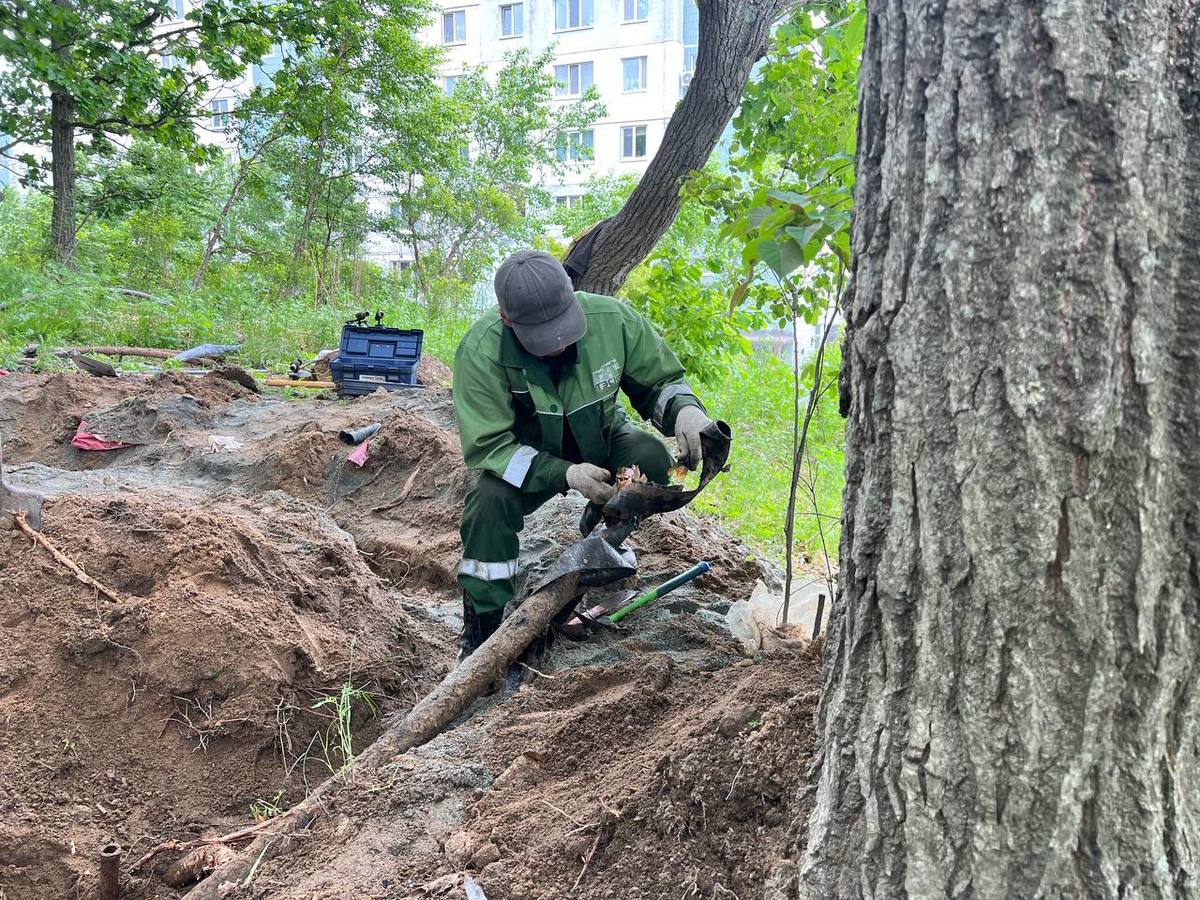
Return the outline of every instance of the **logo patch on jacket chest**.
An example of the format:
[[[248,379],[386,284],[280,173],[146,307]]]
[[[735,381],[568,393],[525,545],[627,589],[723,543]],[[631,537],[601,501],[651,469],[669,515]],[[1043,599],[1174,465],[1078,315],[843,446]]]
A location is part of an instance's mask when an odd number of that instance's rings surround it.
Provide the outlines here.
[[[617,386],[620,378],[620,366],[616,360],[612,359],[602,365],[592,373],[594,387],[597,391],[606,390]]]

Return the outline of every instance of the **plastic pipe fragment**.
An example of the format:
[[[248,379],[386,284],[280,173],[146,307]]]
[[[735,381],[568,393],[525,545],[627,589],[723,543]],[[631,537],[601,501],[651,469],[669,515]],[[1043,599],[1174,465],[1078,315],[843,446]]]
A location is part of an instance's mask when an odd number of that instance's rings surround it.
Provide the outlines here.
[[[106,843],[100,847],[98,854],[100,873],[99,886],[97,894],[98,900],[118,900],[120,891],[119,881],[122,852],[121,847],[115,843]]]
[[[659,586],[644,593],[610,615],[609,619],[613,624],[641,607],[667,594],[697,577],[710,571],[711,567],[709,562],[703,561]]]
[[[354,429],[345,429],[339,432],[339,439],[344,443],[348,445],[355,446],[374,436],[382,427],[382,423],[377,422]]]

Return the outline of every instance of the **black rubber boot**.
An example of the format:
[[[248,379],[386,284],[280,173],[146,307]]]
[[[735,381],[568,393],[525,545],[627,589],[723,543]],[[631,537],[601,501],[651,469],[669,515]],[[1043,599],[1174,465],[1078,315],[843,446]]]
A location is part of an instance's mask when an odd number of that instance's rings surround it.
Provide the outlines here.
[[[475,651],[500,625],[503,614],[502,610],[482,614],[478,614],[471,599],[464,592],[463,599],[463,615],[464,625],[459,637],[459,652],[456,661],[460,663]]]

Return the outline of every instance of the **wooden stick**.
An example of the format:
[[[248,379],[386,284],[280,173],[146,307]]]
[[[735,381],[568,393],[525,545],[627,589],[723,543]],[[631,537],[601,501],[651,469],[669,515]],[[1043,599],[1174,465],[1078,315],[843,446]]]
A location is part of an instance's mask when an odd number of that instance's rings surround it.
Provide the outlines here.
[[[407,717],[390,727],[354,761],[355,769],[368,772],[381,769],[401,754],[425,743],[437,735],[493,684],[503,677],[508,667],[533,640],[544,632],[553,618],[576,593],[577,576],[567,574],[526,599],[477,650],[450,672],[438,686],[415,706]],[[258,865],[292,846],[297,833],[309,827],[322,814],[324,798],[345,783],[341,772],[317,786],[306,799],[271,821],[279,826],[269,835],[261,835],[236,858],[218,867],[188,894],[188,900],[220,900],[219,886],[227,882],[243,883]]]
[[[86,355],[131,356],[167,360],[172,359],[179,353],[184,351],[166,349],[134,347],[110,346],[101,346],[99,347],[84,347],[74,348],[78,353]],[[197,366],[212,368],[218,361],[207,357],[200,357],[187,361]]]
[[[169,359],[183,351],[166,349],[134,347],[110,346],[98,346],[94,347],[78,347],[73,349],[82,354],[118,356],[136,356],[159,359]]]
[[[55,560],[71,571],[78,581],[95,589],[102,595],[115,602],[122,603],[122,598],[115,592],[91,577],[73,561],[55,547],[41,534],[29,526],[24,512],[14,512],[13,517],[19,528],[39,545],[52,555]]]
[[[310,381],[294,380],[282,378],[267,378],[264,382],[267,386],[274,387],[291,387],[317,389],[335,389],[339,386],[336,382],[320,381]]]

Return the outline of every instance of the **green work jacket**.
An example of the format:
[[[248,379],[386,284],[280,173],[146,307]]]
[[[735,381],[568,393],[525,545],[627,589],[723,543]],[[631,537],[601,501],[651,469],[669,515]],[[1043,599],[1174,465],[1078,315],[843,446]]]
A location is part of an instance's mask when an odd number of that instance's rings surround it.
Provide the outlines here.
[[[577,342],[578,362],[564,371],[556,387],[543,360],[524,351],[511,329],[503,325],[495,308],[474,323],[456,350],[453,384],[454,402],[465,462],[469,468],[486,471],[527,492],[566,489],[565,472],[571,463],[563,458],[564,418],[584,460],[601,466],[608,459],[612,432],[627,421],[616,394],[623,390],[636,411],[666,436],[673,436],[676,416],[685,405],[702,406],[685,380],[680,361],[648,322],[626,304],[612,297],[576,292],[587,321],[586,334]]]

